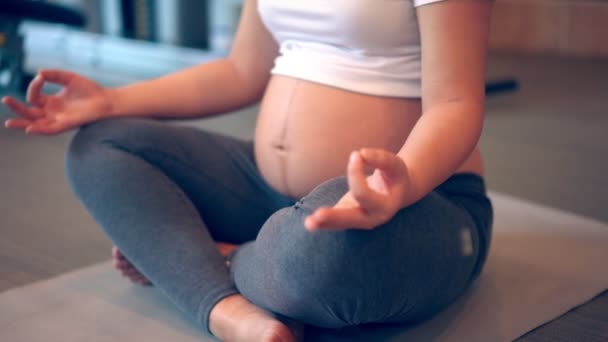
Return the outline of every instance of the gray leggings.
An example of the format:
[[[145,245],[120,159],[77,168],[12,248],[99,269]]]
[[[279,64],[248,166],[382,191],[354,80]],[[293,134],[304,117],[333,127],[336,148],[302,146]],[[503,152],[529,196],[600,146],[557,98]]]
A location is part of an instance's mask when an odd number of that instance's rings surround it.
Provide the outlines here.
[[[414,322],[426,319],[443,309],[458,297],[480,273],[488,251],[491,231],[492,209],[481,177],[471,174],[456,174],[417,203],[401,210],[389,222],[370,231],[356,230],[307,232],[303,226],[303,219],[319,206],[332,206],[348,189],[344,176],[328,180],[300,199],[292,199],[273,190],[260,175],[254,160],[252,143],[192,128],[149,119],[111,119],[90,124],[81,128],[70,145],[66,160],[68,178],[75,193],[103,230],[133,264],[161,291],[194,320],[207,329],[210,310],[220,299],[239,292],[258,306],[308,324],[326,328],[335,328],[372,322]],[[242,244],[230,257],[229,262],[216,251],[214,241]]]

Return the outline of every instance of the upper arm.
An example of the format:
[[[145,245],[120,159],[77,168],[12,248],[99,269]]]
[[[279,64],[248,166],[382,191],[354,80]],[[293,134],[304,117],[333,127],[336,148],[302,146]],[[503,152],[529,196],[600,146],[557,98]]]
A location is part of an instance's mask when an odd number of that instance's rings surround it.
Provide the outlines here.
[[[270,77],[270,71],[273,66],[274,60],[278,54],[278,47],[276,42],[270,33],[263,24],[257,10],[257,0],[245,0],[238,28],[230,54],[228,59],[232,62],[244,83],[243,86],[249,87],[256,95],[261,96],[267,84]]]
[[[420,31],[422,64],[422,98],[424,110],[441,103],[457,101],[463,101],[468,105],[483,107],[484,99],[485,75],[487,48],[492,2],[491,0],[448,0],[418,7],[417,12]]]

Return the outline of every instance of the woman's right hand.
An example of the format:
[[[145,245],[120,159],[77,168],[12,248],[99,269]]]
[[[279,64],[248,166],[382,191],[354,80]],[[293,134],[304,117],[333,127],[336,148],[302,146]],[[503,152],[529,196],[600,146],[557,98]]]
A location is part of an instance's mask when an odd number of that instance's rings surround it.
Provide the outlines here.
[[[112,101],[110,91],[94,81],[72,72],[61,70],[40,70],[28,87],[26,98],[31,107],[10,96],[2,98],[2,102],[10,108],[18,117],[5,121],[6,128],[20,129],[28,133],[47,135],[58,134],[102,118],[112,111]],[[57,93],[52,95],[44,94],[42,88],[45,82],[54,83],[64,87]]]

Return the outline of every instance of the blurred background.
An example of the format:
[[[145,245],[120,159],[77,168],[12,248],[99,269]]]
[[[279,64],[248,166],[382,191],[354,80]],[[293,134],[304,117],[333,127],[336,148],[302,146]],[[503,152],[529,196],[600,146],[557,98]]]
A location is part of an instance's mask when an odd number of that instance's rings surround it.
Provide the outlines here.
[[[486,122],[481,144],[485,159],[487,179],[490,190],[500,192],[602,221],[608,221],[608,0],[496,0],[490,43],[491,47],[487,79],[499,91],[488,96]],[[225,55],[229,49],[242,4],[240,0],[66,0],[47,1],[0,0],[0,97],[9,94],[23,98],[25,87],[37,69],[51,67],[71,70],[93,78],[107,86],[115,86],[154,77]],[[26,136],[20,132],[0,128],[0,292],[110,258],[110,244],[76,200],[67,185],[63,171],[63,156],[73,132],[51,137]],[[521,341],[608,340],[608,295],[604,294],[591,302],[524,336]],[[223,117],[180,123],[202,127],[246,138],[252,138],[257,109],[253,107]],[[0,104],[0,118],[2,122],[12,114]]]

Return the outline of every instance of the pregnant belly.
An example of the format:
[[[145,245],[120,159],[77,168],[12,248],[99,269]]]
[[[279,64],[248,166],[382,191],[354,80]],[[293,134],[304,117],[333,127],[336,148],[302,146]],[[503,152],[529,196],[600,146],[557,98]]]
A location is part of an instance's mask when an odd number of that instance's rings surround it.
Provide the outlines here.
[[[306,81],[275,75],[270,82],[261,105],[255,135],[255,151],[257,164],[265,180],[274,188],[285,195],[297,198],[305,195],[317,185],[330,178],[345,174],[348,157],[351,151],[364,147],[375,147],[397,152],[403,144],[421,113],[420,101],[416,99],[402,99],[364,95]]]

